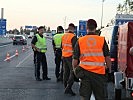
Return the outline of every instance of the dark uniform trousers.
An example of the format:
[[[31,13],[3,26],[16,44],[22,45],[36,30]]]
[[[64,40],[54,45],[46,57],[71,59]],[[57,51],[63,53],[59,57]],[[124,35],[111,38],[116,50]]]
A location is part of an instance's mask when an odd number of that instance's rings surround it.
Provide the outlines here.
[[[70,88],[71,88],[74,82],[74,74],[72,66],[72,57],[63,57],[63,81],[65,89],[66,87],[66,86]]]
[[[40,78],[40,68],[42,64],[42,78],[46,78],[47,76],[48,71],[47,70],[47,62],[45,53],[37,52],[36,59],[37,60],[35,66],[35,78]]]
[[[60,49],[56,49],[55,52],[55,62],[56,66],[55,71],[56,78],[60,78],[63,79],[63,68],[62,66],[60,71],[60,65],[61,64],[61,62],[63,67],[62,56],[62,50]]]
[[[107,79],[105,75],[98,74],[91,72],[85,70],[80,67],[77,67],[75,71],[76,76],[81,79],[81,83],[79,93],[80,91],[81,100],[90,100],[90,98],[93,91],[94,97],[95,95],[95,100],[107,100]]]
[[[37,55],[37,51],[34,51],[33,49],[34,55],[33,53],[34,61],[34,65],[36,63]]]

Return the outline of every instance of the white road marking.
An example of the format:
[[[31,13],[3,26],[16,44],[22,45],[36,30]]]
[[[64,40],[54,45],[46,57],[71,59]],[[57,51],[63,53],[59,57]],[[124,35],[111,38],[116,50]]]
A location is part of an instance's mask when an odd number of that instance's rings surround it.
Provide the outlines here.
[[[20,62],[19,63],[16,67],[19,67],[28,57],[32,55],[32,53],[30,54],[26,57]]]
[[[8,58],[10,59],[16,56],[17,55],[14,55],[12,56]],[[7,59],[3,60],[6,61],[7,61]]]
[[[2,45],[4,46],[0,46],[0,48],[8,46],[9,45]]]

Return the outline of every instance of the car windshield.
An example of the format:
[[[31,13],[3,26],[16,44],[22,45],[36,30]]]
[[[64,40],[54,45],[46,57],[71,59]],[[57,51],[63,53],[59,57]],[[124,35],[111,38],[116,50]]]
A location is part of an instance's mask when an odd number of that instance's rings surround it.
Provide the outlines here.
[[[22,36],[15,36],[15,39],[22,39]]]

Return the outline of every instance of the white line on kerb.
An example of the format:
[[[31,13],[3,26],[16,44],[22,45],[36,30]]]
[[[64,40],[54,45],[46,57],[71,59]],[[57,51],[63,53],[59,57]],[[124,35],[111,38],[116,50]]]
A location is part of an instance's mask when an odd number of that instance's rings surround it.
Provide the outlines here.
[[[30,54],[26,57],[20,62],[19,63],[16,67],[19,67],[28,57],[32,55],[32,53]]]
[[[14,55],[10,57],[8,58],[10,59],[16,56],[17,55]],[[3,60],[6,61],[8,59]]]

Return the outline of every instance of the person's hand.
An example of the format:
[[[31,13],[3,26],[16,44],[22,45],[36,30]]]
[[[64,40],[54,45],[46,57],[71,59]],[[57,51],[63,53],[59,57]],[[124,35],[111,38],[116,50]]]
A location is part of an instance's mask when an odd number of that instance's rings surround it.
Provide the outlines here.
[[[36,48],[36,51],[40,52],[40,49],[38,48]]]

